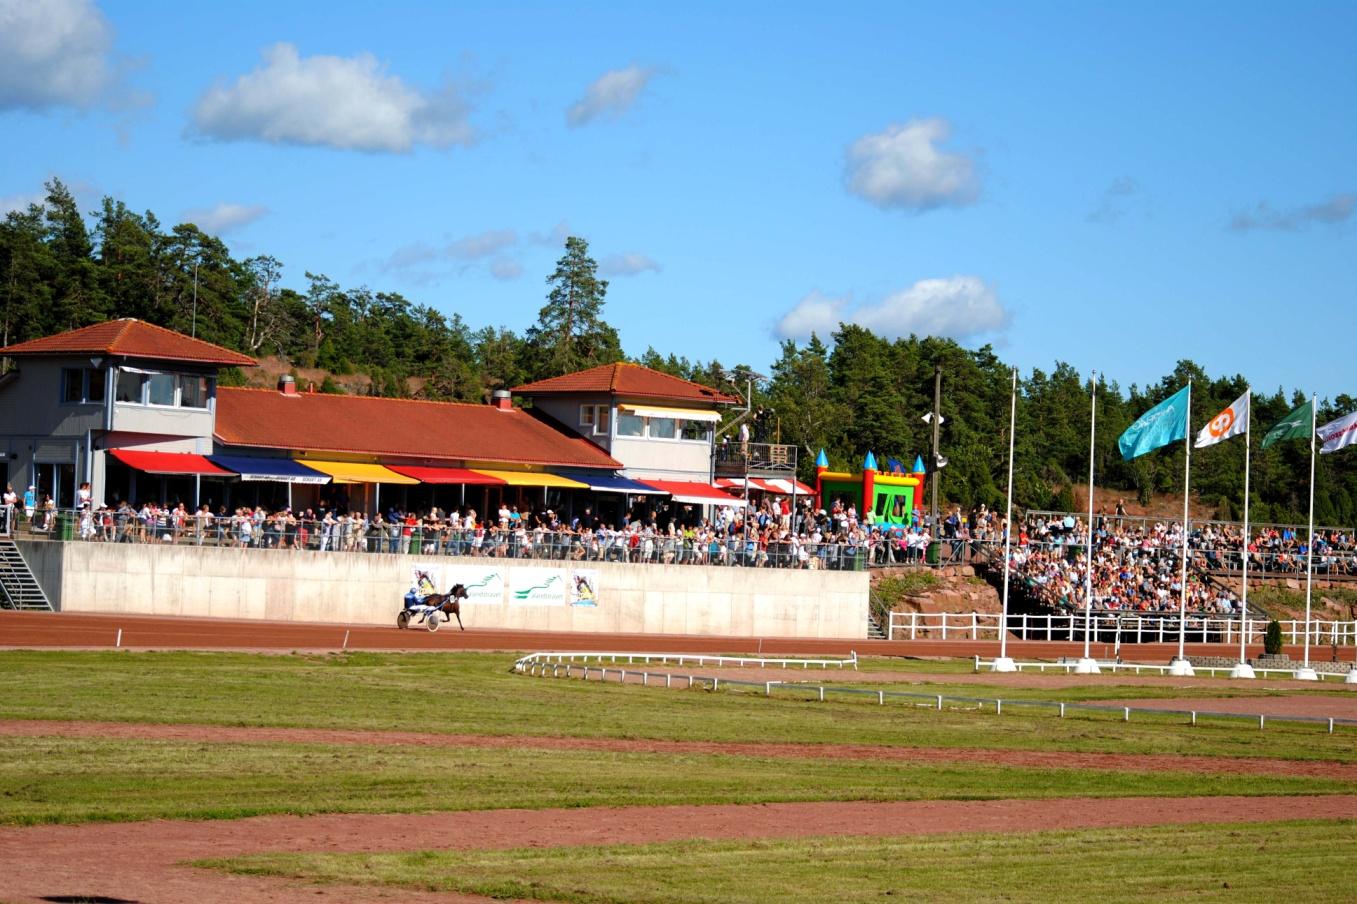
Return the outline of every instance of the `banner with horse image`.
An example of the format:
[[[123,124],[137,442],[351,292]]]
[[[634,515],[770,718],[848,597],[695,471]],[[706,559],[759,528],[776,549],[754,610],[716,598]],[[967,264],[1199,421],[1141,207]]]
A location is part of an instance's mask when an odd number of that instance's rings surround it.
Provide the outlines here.
[[[596,607],[598,603],[599,571],[595,569],[571,569],[569,573],[570,579],[569,587],[570,605],[577,607]]]
[[[441,568],[436,565],[414,565],[411,570],[410,589],[418,597],[422,598],[434,593],[445,592],[449,587],[444,583]]]
[[[566,582],[566,575],[562,570],[550,569],[516,568],[511,571],[510,586],[510,602],[519,605],[563,606],[567,603],[568,590]]]
[[[444,570],[449,584],[462,583],[467,591],[467,597],[462,604],[488,604],[499,605],[503,603],[504,585],[503,578],[498,569],[494,568],[467,566],[449,566]]]

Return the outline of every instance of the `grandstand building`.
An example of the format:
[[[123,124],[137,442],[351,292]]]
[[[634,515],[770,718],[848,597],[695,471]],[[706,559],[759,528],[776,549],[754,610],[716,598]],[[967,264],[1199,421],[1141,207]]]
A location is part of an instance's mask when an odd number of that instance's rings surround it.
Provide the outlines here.
[[[722,407],[736,400],[710,388],[625,362],[515,387],[528,407],[515,407],[509,392],[497,391],[489,405],[301,393],[287,376],[273,390],[219,386],[220,368],[256,366],[249,356],[137,320],[124,318],[0,348],[16,366],[0,377],[0,481],[34,488],[62,509],[75,506],[81,484],[88,484],[94,505],[143,498],[213,507],[260,503],[306,507],[328,504],[376,512],[387,506],[472,505],[484,514],[502,503],[562,509],[591,507],[596,514],[617,513],[642,498],[696,505],[741,503],[712,483],[713,435]]]

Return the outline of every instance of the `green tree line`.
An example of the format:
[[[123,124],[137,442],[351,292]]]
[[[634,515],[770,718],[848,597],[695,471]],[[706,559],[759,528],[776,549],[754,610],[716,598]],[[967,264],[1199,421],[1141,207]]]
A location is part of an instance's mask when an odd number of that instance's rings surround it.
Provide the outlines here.
[[[583,239],[570,236],[548,284],[538,320],[520,332],[508,326],[470,328],[456,312],[448,315],[394,293],[343,287],[323,274],[306,272],[304,291],[280,286],[283,263],[268,255],[235,259],[223,242],[188,223],[165,228],[152,212],[137,213],[108,197],[87,218],[66,186],[52,179],[43,202],[9,214],[0,225],[0,346],[115,318],[135,317],[256,356],[276,355],[295,367],[316,367],[338,375],[367,374],[372,394],[466,401],[483,401],[493,390],[628,358],[603,314],[608,289]],[[1003,505],[1005,486],[1011,368],[987,346],[971,351],[948,339],[932,337],[883,338],[860,326],[843,323],[831,336],[783,344],[768,380],[757,383],[749,405],[764,409],[760,437],[798,446],[802,478],[812,477],[814,456],[824,448],[833,467],[858,468],[868,451],[909,464],[931,449],[931,428],[920,417],[932,408],[935,371],[943,373],[941,450],[948,463],[941,473],[944,498],[963,505]],[[1059,361],[1049,372],[1037,368],[1019,379],[1014,501],[1025,507],[1072,508],[1073,489],[1088,479],[1089,379]],[[1192,361],[1182,361],[1155,385],[1125,389],[1101,376],[1097,388],[1096,483],[1146,501],[1154,493],[1182,493],[1182,444],[1124,463],[1116,439],[1139,414],[1193,380],[1192,423],[1194,431],[1245,391],[1244,375],[1211,377]],[[1258,521],[1300,522],[1307,512],[1308,450],[1304,442],[1284,442],[1259,451],[1261,434],[1305,397],[1280,389],[1254,393],[1253,516]],[[1236,439],[1193,454],[1192,493],[1226,517],[1239,517],[1243,491],[1243,441]],[[1357,451],[1322,457],[1316,473],[1316,520],[1324,525],[1357,523]],[[731,392],[743,391],[746,366],[661,354],[649,347],[631,361]],[[1319,423],[1356,409],[1357,401],[1345,394],[1319,403]]]

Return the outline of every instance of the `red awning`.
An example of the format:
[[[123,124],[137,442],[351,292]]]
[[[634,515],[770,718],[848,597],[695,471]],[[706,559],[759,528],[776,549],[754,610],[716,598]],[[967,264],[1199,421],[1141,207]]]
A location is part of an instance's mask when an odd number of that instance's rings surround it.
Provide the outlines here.
[[[425,484],[503,485],[505,481],[473,470],[461,468],[404,466],[386,465],[389,469],[403,475],[416,479]]]
[[[128,466],[140,471],[151,474],[180,475],[234,476],[232,472],[219,467],[211,462],[205,457],[197,454],[131,450],[127,449],[110,450],[111,455]]]
[[[720,488],[704,483],[681,481],[647,480],[640,481],[672,496],[675,501],[693,504],[714,504],[740,507],[744,506],[744,501],[731,496]]]

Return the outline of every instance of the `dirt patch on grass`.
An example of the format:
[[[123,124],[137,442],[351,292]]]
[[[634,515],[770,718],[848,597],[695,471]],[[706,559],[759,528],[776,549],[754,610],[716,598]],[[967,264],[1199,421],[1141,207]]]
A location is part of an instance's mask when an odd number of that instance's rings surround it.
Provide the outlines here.
[[[0,735],[31,737],[49,736],[170,741],[197,743],[288,743],[513,749],[522,748],[688,755],[720,755],[777,758],[820,758],[904,762],[924,765],[944,763],[1063,769],[1094,769],[1128,771],[1173,771],[1206,774],[1243,774],[1308,777],[1357,781],[1357,763],[1322,761],[1145,754],[834,744],[692,741],[531,736],[494,736],[385,731],[30,720],[0,720]]]
[[[1157,798],[953,801],[593,808],[585,810],[507,810],[409,815],[331,815],[307,817],[268,817],[212,822],[171,821],[0,829],[0,862],[5,863],[7,900],[38,901],[62,895],[192,904],[315,901],[319,893],[332,900],[477,901],[476,897],[351,888],[319,888],[292,881],[233,876],[184,866],[185,861],[281,851],[397,851],[424,848],[456,850],[641,843],[680,840],[915,835],[972,832],[1015,832],[1042,829],[1120,828],[1210,822],[1261,822],[1301,818],[1350,818],[1357,809],[1357,796]]]

